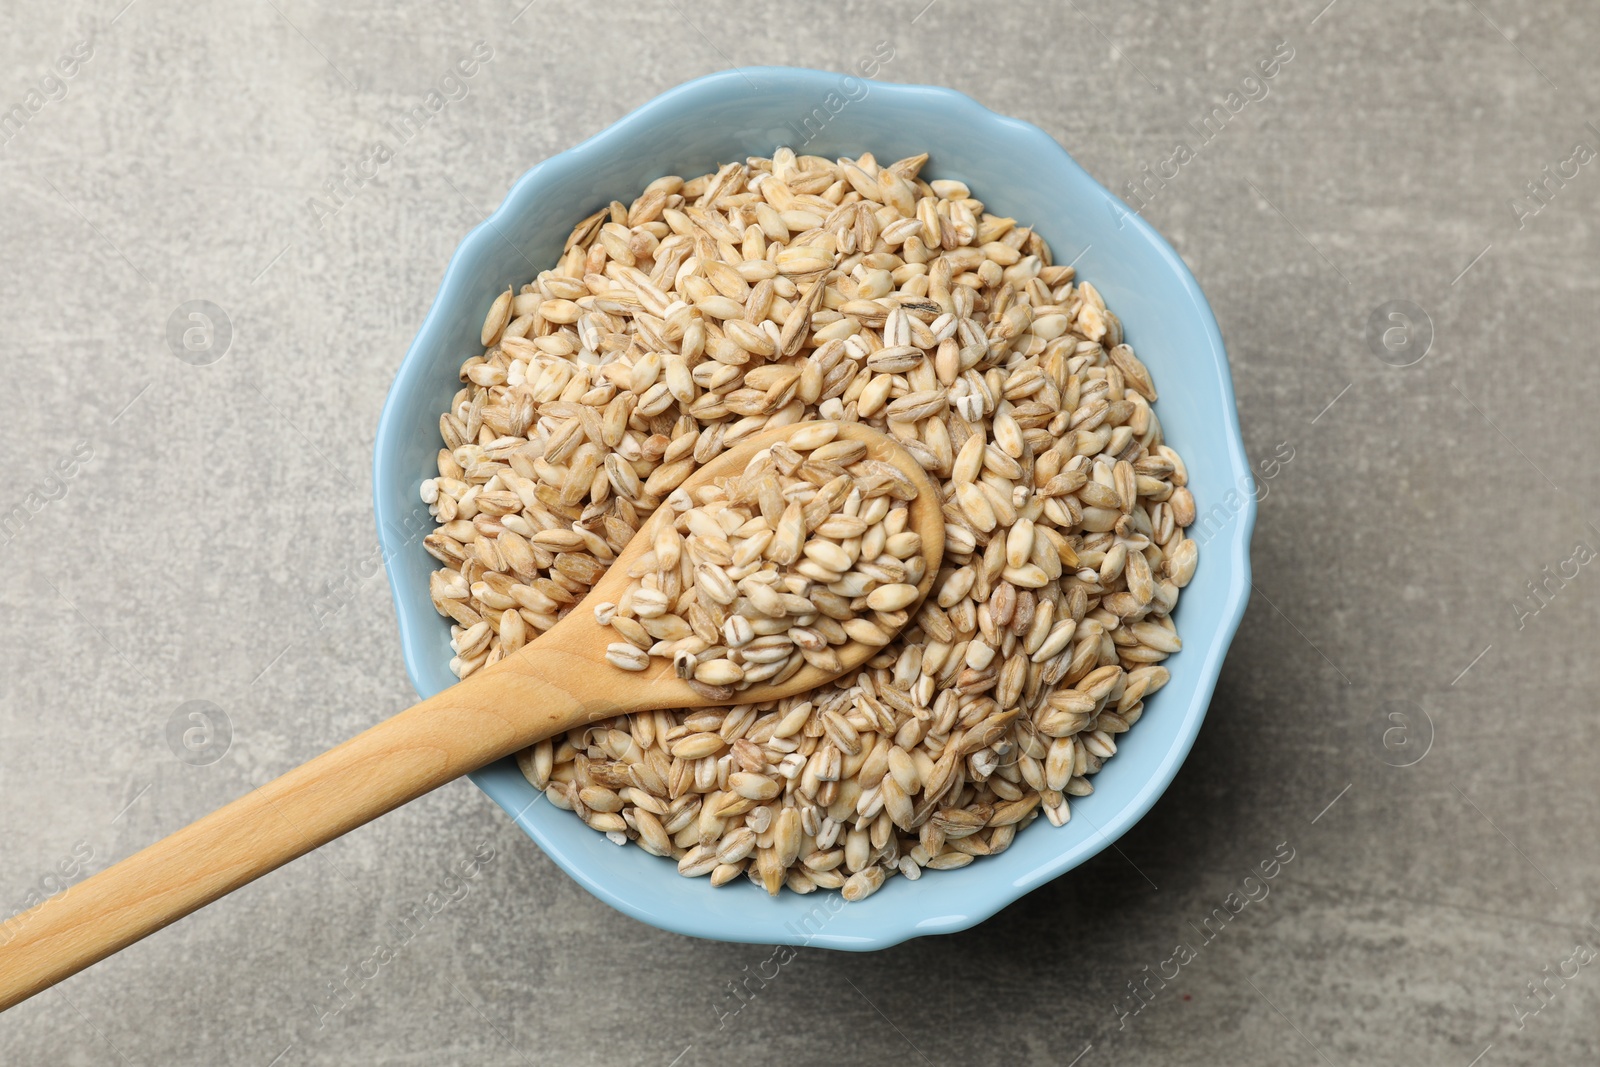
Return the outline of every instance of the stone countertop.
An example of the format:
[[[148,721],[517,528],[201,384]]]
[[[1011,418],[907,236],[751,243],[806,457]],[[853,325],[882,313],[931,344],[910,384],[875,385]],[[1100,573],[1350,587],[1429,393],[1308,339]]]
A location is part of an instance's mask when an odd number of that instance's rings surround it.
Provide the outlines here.
[[[18,2],[0,17],[0,237],[7,254],[0,337],[0,442],[12,473],[0,499],[0,718],[4,912],[119,858],[411,702],[371,523],[368,458],[381,402],[456,244],[524,170],[680,82],[728,66],[785,63],[846,71],[885,42],[882,80],[943,83],[1042,127],[1169,237],[1200,279],[1227,337],[1247,445],[1262,477],[1253,597],[1194,752],[1157,807],[1116,846],[974,929],[865,956],[694,941],[636,924],[581,891],[468,782],[451,785],[265,878],[0,1017],[5,1064],[722,1064],[1432,1064],[1593,1063],[1600,1054],[1596,809],[1597,440],[1600,151],[1599,24],[1583,3],[1276,4],[928,3],[550,5],[549,0],[369,5]],[[436,91],[443,101],[369,180],[359,179],[378,139]],[[1259,863],[1288,853],[1266,896],[1207,924]],[[219,330],[194,354],[181,338],[188,301],[208,301]],[[189,749],[169,741],[199,706],[215,729]],[[485,848],[494,856],[452,901],[452,871]],[[373,954],[419,906],[427,918],[379,964]],[[1289,55],[1269,83],[1249,77],[1272,54]]]

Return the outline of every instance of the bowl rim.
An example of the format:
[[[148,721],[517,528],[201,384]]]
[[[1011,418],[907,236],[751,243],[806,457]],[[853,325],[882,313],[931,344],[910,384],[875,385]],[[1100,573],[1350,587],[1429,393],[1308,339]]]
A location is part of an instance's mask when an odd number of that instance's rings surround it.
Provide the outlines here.
[[[1203,333],[1194,343],[1208,349],[1224,402],[1221,429],[1233,480],[1244,500],[1230,520],[1231,536],[1207,542],[1230,569],[1218,620],[1204,647],[1184,650],[1202,654],[1198,680],[1163,758],[1135,795],[1089,837],[1012,881],[995,880],[987,893],[967,903],[962,914],[917,920],[914,915],[872,937],[832,935],[825,929],[801,938],[776,928],[754,939],[723,928],[726,915],[641,914],[638,908],[554,843],[541,839],[523,812],[514,812],[477,771],[470,776],[552,860],[596,897],[632,918],[680,934],[711,939],[868,951],[889,947],[911,938],[967,929],[989,918],[1024,895],[1107,849],[1143,817],[1170,785],[1193,746],[1218,681],[1222,663],[1246,609],[1252,588],[1249,548],[1258,509],[1251,468],[1245,452],[1225,345],[1211,307],[1186,264],[1159,232],[1088,173],[1050,133],[1031,123],[993,111],[966,94],[943,86],[871,81],[872,93],[930,97],[951,108],[1027,136],[1106,197],[1108,209],[1146,241],[1164,263],[1195,310]],[[844,74],[799,67],[756,66],[714,72],[668,89],[574,146],[538,162],[519,177],[493,212],[465,235],[450,258],[430,308],[399,365],[384,403],[375,436],[372,473],[375,519],[384,560],[405,549],[399,530],[384,521],[389,458],[398,454],[391,442],[415,429],[400,425],[399,402],[424,377],[431,354],[441,343],[449,308],[467,295],[464,265],[487,253],[487,246],[507,240],[499,222],[522,210],[548,172],[582,165],[586,158],[627,140],[637,128],[653,125],[656,114],[679,110],[686,101],[708,92],[743,91],[735,82],[763,77],[814,90],[823,79],[830,89]],[[418,677],[423,624],[405,605],[396,568],[385,566],[406,668],[414,689],[425,697],[434,691]]]

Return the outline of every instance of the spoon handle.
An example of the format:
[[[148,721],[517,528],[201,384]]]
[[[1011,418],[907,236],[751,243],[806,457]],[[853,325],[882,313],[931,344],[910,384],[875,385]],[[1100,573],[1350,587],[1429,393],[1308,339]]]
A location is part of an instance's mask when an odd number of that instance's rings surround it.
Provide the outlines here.
[[[15,1004],[315,848],[447,782],[574,725],[615,712],[604,694],[607,669],[557,646],[541,648],[538,643],[387,720],[0,925],[0,1011]]]

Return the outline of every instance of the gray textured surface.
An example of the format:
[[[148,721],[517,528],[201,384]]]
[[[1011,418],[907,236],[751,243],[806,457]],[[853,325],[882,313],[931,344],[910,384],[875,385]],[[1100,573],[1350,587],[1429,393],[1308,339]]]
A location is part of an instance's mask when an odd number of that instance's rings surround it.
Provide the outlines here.
[[[235,4],[28,2],[0,13],[0,107],[21,104],[80,39],[93,55],[0,149],[5,284],[0,297],[0,442],[9,470],[0,511],[23,504],[27,520],[2,538],[0,645],[0,901],[12,912],[58,869],[96,870],[409,702],[383,578],[352,578],[375,547],[368,492],[369,444],[388,383],[457,242],[522,171],[680,81],[740,62],[848,69],[879,39],[894,43],[885,79],[942,82],[1043,127],[1113,189],[1160,161],[1282,39],[1295,51],[1278,76],[1151,200],[1146,213],[1194,267],[1228,338],[1248,447],[1262,461],[1284,443],[1295,456],[1269,483],[1254,544],[1258,586],[1197,747],[1166,798],[1114,849],[972,930],[863,957],[803,951],[727,1024],[728,983],[761,970],[768,948],[694,942],[637,925],[579,891],[468,784],[453,785],[281,871],[0,1017],[0,1061],[31,1064],[714,1063],[1440,1064],[1593,1063],[1600,1051],[1600,966],[1529,994],[1581,945],[1597,946],[1595,642],[1600,573],[1586,565],[1534,615],[1514,607],[1540,570],[1600,544],[1594,425],[1600,162],[1588,163],[1521,226],[1510,202],[1581,143],[1600,149],[1595,12],[1584,2],[1258,3],[1018,4],[973,25],[974,4],[623,5],[592,11],[545,1],[349,7],[288,0]],[[418,103],[480,39],[495,57],[324,229],[306,207],[323,183],[365,156],[382,123]],[[486,841],[496,858],[337,1013],[328,985],[360,970],[377,940]],[[1420,304],[1436,333],[1426,359],[1402,369],[1379,360],[1365,338],[1370,313],[1391,299]],[[231,348],[208,367],[179,362],[163,338],[169,314],[191,298],[214,301],[232,321]],[[217,704],[234,732],[222,759],[190,767],[167,746],[167,722],[191,699]],[[1296,858],[1210,945],[1192,929],[1283,841]],[[1182,940],[1200,951],[1139,1015],[1126,984],[1161,966]],[[27,497],[81,440],[93,451],[54,501]],[[1408,714],[1413,744],[1383,748],[1388,713]],[[332,580],[342,607],[319,628],[315,613]]]

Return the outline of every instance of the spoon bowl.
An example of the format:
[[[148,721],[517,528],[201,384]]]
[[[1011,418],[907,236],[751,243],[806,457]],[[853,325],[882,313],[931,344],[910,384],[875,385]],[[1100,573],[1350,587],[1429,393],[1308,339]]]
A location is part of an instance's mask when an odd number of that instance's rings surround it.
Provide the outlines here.
[[[619,600],[630,582],[629,569],[652,546],[656,532],[672,515],[671,507],[659,507],[608,568],[588,595],[548,632],[490,669],[541,672],[548,675],[588,669],[604,659],[605,646],[617,639],[614,631],[596,622],[592,605]],[[917,586],[917,600],[907,609],[913,617],[936,578],[943,554],[944,534],[940,488],[912,456],[882,432],[858,423],[825,423],[836,428],[835,440],[855,440],[867,446],[867,458],[891,463],[914,483],[918,494],[909,504],[912,528],[921,538],[924,574]],[[729,702],[715,700],[676,675],[669,660],[652,658],[651,665],[641,672],[614,671],[609,691],[617,706],[613,711],[597,705],[591,718],[602,718],[628,711],[719,706]],[[809,664],[781,683],[759,683],[735,692],[736,703],[763,703],[809,692],[861,666],[879,651],[878,647],[852,641],[835,648],[844,668],[834,673]],[[811,422],[764,429],[700,467],[683,484],[687,490],[738,477],[759,453],[802,429],[820,424]]]

